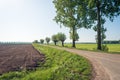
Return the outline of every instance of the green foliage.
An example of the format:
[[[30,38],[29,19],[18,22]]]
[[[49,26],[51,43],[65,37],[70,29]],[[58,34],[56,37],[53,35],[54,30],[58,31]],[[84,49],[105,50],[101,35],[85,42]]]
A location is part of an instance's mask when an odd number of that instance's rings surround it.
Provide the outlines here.
[[[108,51],[109,50],[107,46],[108,45],[102,45],[102,51]]]
[[[118,16],[120,13],[120,0],[84,0],[84,3],[86,3],[88,10],[86,10],[87,17],[88,17],[94,22],[88,24],[93,24],[98,27],[96,27],[97,35],[97,39],[96,37],[98,45],[97,49],[101,50],[102,49],[101,44],[102,40],[106,37],[103,31],[105,30],[102,30],[101,25],[102,27],[105,22],[105,18],[109,18],[111,22],[112,20],[113,22],[114,17]],[[102,37],[101,35],[102,33]]]
[[[72,42],[73,46],[74,48],[75,46],[75,39],[74,35],[75,37],[77,32],[75,31],[80,28],[88,28],[92,27],[88,24],[91,23],[92,20],[89,19],[85,13],[87,9],[85,6],[87,5],[83,3],[83,0],[53,0],[54,6],[55,4],[56,11],[56,15],[54,19],[56,22],[57,23],[61,25],[65,25],[63,26],[70,28],[70,30],[71,34],[70,35],[72,34],[72,38],[71,36],[73,43]],[[78,35],[77,36],[78,38]]]
[[[92,21],[87,16],[85,13],[87,12],[84,10],[87,10],[86,6],[87,6],[85,2],[84,1],[84,0],[79,1],[81,0],[53,0],[54,6],[55,4],[56,11],[56,15],[54,19],[57,23],[62,24],[67,27],[70,28],[76,28],[74,29],[85,27],[86,28],[90,28],[90,27],[89,23]]]
[[[103,42],[106,37],[105,32],[107,31],[106,27],[105,29],[103,25],[101,28],[101,36],[102,44]],[[94,29],[93,30],[97,32],[97,26],[96,26],[92,28]],[[96,42],[98,42],[97,34],[96,36],[95,34]]]
[[[57,34],[53,35],[52,36],[52,40],[56,46],[57,41],[58,43],[58,38]]]
[[[79,37],[78,33],[75,31],[74,36],[72,31],[71,30],[70,35],[70,39],[75,39],[73,40],[78,41]]]
[[[34,40],[33,43],[38,43],[38,40]]]
[[[44,43],[44,39],[40,39],[40,43],[43,44]]]
[[[105,18],[109,18],[112,22],[114,18],[114,17],[118,16],[120,13],[120,0],[53,0],[53,2],[55,6],[57,15],[56,15],[54,19],[57,23],[61,25],[61,24],[69,28],[70,28],[72,34],[73,35],[71,36],[75,36],[75,31],[80,28],[84,27],[85,28],[89,28],[93,26],[94,26],[95,29],[93,30],[97,31],[96,42],[97,40],[97,49],[101,50],[102,49],[101,45],[102,41],[106,38],[105,32],[106,30],[103,26],[103,25],[105,22]],[[73,41],[73,47],[75,47],[75,41],[74,37],[73,37],[72,37]]]
[[[64,46],[64,42],[66,39],[66,35],[63,33],[59,33],[57,34],[58,40],[60,40],[62,42],[62,46]]]
[[[66,39],[66,35],[65,34],[60,32],[60,33],[57,34],[58,40],[62,41],[63,43]]]
[[[48,45],[50,41],[50,40],[49,36],[48,38],[47,36],[45,39],[47,43]]]
[[[43,66],[45,67],[42,67],[42,69],[47,68],[45,69],[52,68],[51,71],[52,71],[52,75],[50,76],[51,80],[72,80],[70,79],[76,80],[80,80],[78,79],[85,80],[83,79],[89,80],[90,78],[91,73],[90,64],[88,64],[87,60],[82,57],[78,56],[79,55],[72,54],[68,52],[61,50],[59,50],[52,48],[44,46],[35,45],[37,49],[46,54],[47,60],[46,58],[46,62]]]
[[[24,71],[21,72],[10,72],[1,76],[0,75],[0,80],[21,80],[21,78],[22,78],[28,73]]]
[[[114,17],[118,16],[120,13],[120,1],[118,0],[83,0],[86,2],[87,6],[85,7],[88,7],[88,13],[89,11],[88,16],[92,17],[91,18],[91,19],[96,21],[97,19],[97,12],[96,14],[97,10],[97,6],[98,7],[100,8],[101,16],[100,14],[101,18],[101,23],[103,19],[104,21],[106,16],[108,18],[112,21],[113,21]]]
[[[84,58],[78,55],[73,54],[62,50],[59,50],[45,46],[42,46],[37,44],[33,44],[36,49],[41,52],[45,54],[46,59],[44,64],[40,65],[39,66],[36,70],[37,71],[27,71],[17,72],[13,72],[5,74],[4,73],[1,77],[0,75],[0,80],[90,80],[91,76],[91,66],[88,61]]]

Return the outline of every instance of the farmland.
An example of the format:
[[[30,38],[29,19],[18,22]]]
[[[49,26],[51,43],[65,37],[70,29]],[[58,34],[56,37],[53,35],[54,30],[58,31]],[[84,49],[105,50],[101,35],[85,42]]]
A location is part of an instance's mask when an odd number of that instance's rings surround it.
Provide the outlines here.
[[[34,47],[40,52],[44,53],[45,57],[45,62],[43,63],[40,62],[38,66],[35,70],[26,70],[11,72],[4,74],[1,76],[0,75],[0,80],[72,80],[70,79],[75,80],[80,80],[78,79],[85,80],[90,80],[91,78],[91,69],[92,71],[91,64],[90,65],[89,61],[82,57],[71,53],[63,50],[60,50],[52,48],[49,47],[36,44],[33,44]],[[28,47],[26,46],[22,46],[25,50],[25,47]],[[9,60],[12,61],[12,60],[13,59]]]
[[[39,54],[32,46],[33,45],[24,45],[20,44],[22,45],[18,44],[20,45],[16,44],[4,44],[0,45],[0,74],[6,73],[10,71],[17,71],[25,69],[32,69],[36,67],[37,67],[37,62],[45,61],[44,60],[44,56],[43,54]]]

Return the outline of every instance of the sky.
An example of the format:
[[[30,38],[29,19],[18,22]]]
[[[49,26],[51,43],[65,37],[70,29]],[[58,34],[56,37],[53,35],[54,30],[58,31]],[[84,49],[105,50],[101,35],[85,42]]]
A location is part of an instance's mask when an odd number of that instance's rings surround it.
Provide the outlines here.
[[[71,42],[71,40],[69,38],[69,28],[67,28],[63,26],[60,29],[60,25],[59,25],[54,21],[53,20],[56,14],[56,10],[53,3],[51,2],[54,0],[0,0],[0,42],[31,42],[35,40],[45,39],[46,37],[50,37],[54,34],[57,34],[58,32],[62,32],[66,34],[67,38],[66,42]],[[107,36],[106,40],[120,40],[120,16],[116,18],[115,18],[113,22],[111,22],[107,19],[106,18],[106,22],[103,26],[107,28],[106,36]],[[91,29],[84,29],[82,28],[77,31],[79,35],[80,38],[78,42],[95,42],[95,38],[96,32],[95,32]]]

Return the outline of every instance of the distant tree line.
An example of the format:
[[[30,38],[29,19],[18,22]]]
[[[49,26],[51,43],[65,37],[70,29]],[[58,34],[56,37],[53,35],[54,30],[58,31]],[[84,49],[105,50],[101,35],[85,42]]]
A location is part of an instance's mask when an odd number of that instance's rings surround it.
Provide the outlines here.
[[[59,40],[60,41],[62,45],[63,46],[64,46],[64,42],[66,39],[66,35],[63,33],[60,32],[51,36],[51,39],[49,37],[46,37],[45,40],[48,45],[50,41],[51,40],[54,42],[55,46]],[[38,40],[34,40],[33,43],[39,43],[44,44],[44,39],[40,39],[40,43]]]
[[[112,41],[103,41],[103,44],[120,44],[120,40],[116,41],[118,40],[114,40]]]

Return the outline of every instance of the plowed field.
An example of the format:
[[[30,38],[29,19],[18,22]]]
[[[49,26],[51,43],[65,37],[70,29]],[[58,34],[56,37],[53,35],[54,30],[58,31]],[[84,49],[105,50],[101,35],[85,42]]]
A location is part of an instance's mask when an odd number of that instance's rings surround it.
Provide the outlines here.
[[[34,49],[32,45],[28,44],[3,44],[5,45],[0,45],[0,74],[6,73],[6,72],[19,70],[26,69],[35,69],[35,67],[37,67],[38,62],[43,62],[44,60],[44,55],[39,53],[38,51]]]

